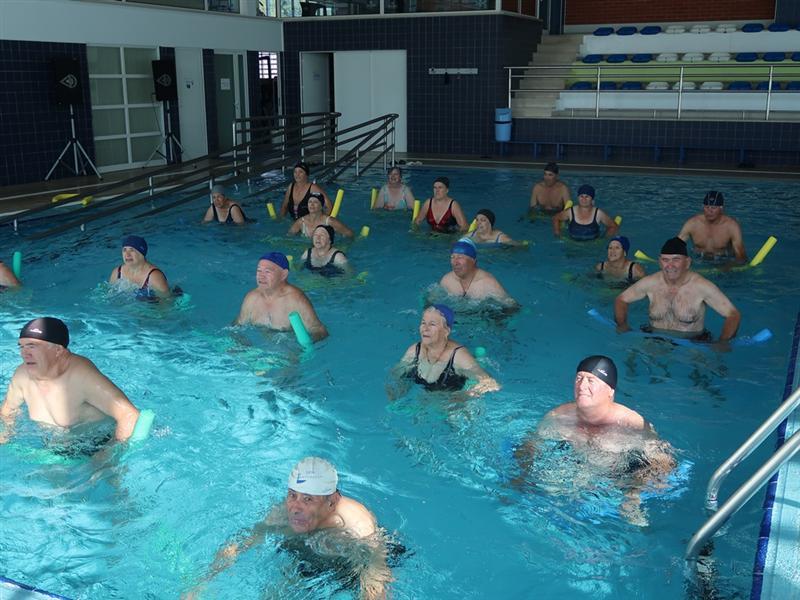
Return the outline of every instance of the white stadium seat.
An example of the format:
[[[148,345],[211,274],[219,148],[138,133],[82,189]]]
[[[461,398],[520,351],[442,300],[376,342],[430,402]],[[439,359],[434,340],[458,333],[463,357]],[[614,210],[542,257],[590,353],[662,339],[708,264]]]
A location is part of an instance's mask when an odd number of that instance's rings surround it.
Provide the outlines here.
[[[709,90],[713,91],[718,90],[722,90],[723,86],[722,82],[710,81],[712,82],[705,82],[701,84],[700,89],[703,90]]]
[[[689,29],[690,33],[699,34],[703,34],[711,32],[710,26],[701,24],[696,24]]]
[[[703,62],[704,58],[704,54],[700,52],[688,52],[682,55],[681,61],[684,62],[694,63]]]
[[[716,27],[716,32],[721,33],[732,33],[738,30],[736,24],[721,24]]]
[[[675,53],[662,53],[657,56],[656,61],[659,62],[676,62],[678,59],[678,55]]]
[[[731,60],[731,54],[727,52],[714,52],[709,55],[709,61],[714,62],[726,62]]]
[[[647,90],[668,90],[669,86],[668,82],[662,81],[655,81],[647,84],[646,87]]]
[[[696,83],[691,81],[683,81],[682,86],[680,82],[675,82],[672,87],[673,90],[677,90],[681,87],[684,91],[689,90],[695,90],[697,87]]]
[[[680,25],[671,25],[666,28],[665,33],[672,34],[676,34],[685,33],[686,31],[685,27]]]

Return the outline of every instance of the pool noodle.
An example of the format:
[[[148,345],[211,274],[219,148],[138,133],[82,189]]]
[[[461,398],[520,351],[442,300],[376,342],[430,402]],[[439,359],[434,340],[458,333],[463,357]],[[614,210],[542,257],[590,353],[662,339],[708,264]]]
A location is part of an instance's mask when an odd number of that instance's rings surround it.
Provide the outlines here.
[[[51,203],[56,203],[66,199],[72,198],[78,196],[78,194],[76,193],[63,193],[54,196],[51,201]]]
[[[132,432],[128,440],[129,443],[142,441],[148,437],[152,428],[153,422],[156,414],[150,409],[145,409],[139,412],[139,416]]]
[[[618,226],[621,225],[622,221],[622,217],[619,215],[618,215],[614,217],[614,221]]]
[[[374,209],[378,193],[378,189],[376,188],[372,188],[371,193],[370,210]]]
[[[95,197],[91,196],[85,196],[81,201],[82,206],[86,207],[93,199]]]
[[[417,218],[420,211],[421,204],[419,200],[414,200],[413,206],[412,217],[412,224],[414,224]]]
[[[360,232],[360,237],[366,237],[370,234],[370,230],[369,226],[363,225]]]
[[[646,261],[653,262],[657,262],[656,260],[650,257],[642,251],[637,249],[634,253],[635,258]]]
[[[769,236],[768,238],[754,257],[750,262],[748,266],[753,267],[759,265],[764,259],[774,246],[777,242],[777,238],[773,236]]]
[[[22,255],[20,251],[14,251],[12,258],[12,271],[14,275],[19,280],[21,277]]]
[[[475,219],[473,219],[468,229],[467,233],[472,233],[477,227],[477,220]]]
[[[574,206],[574,204],[572,200],[567,200],[564,205],[564,209],[562,210],[566,210]]]
[[[276,220],[277,217],[276,212],[274,206],[272,202],[267,202],[266,205],[267,210],[269,215],[271,219]]]
[[[330,216],[336,218],[338,215],[340,210],[343,197],[344,193],[344,190],[340,188],[337,193],[333,208],[331,211]]]
[[[294,311],[289,314],[289,320],[298,342],[303,348],[309,348],[313,346],[313,342],[298,312]]]

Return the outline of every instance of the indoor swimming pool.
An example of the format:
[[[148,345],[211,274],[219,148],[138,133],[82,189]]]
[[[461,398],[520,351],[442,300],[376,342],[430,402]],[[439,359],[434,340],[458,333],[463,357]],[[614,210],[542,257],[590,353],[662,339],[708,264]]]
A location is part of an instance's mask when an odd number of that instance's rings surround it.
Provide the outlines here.
[[[0,446],[1,487],[0,575],[75,599],[177,598],[203,577],[217,550],[283,499],[291,466],[306,454],[325,457],[339,468],[341,492],[366,504],[402,552],[392,559],[392,599],[550,598],[671,599],[687,597],[683,555],[687,540],[704,521],[704,493],[709,476],[781,401],[798,302],[800,227],[800,183],[791,181],[560,171],[574,194],[586,182],[597,189],[596,205],[619,217],[633,248],[654,256],[690,216],[701,212],[703,196],[710,189],[725,193],[725,212],[739,220],[750,257],[771,234],[779,240],[762,265],[742,271],[705,271],[742,313],[740,336],[770,328],[771,340],[721,353],[616,332],[586,314],[592,307],[610,318],[616,290],[592,275],[594,264],[606,258],[605,241],[579,243],[554,238],[549,220],[525,218],[532,184],[541,178],[541,170],[438,168],[411,166],[403,175],[418,199],[428,198],[435,176],[446,175],[470,222],[479,208],[491,208],[497,216],[495,227],[530,245],[512,249],[478,249],[478,265],[494,274],[522,309],[504,317],[457,300],[453,340],[486,350],[483,366],[503,387],[479,398],[398,388],[389,371],[417,339],[424,300],[449,267],[450,237],[409,231],[410,213],[369,212],[370,189],[386,180],[379,169],[325,188],[332,198],[338,186],[346,189],[339,218],[356,232],[368,225],[369,237],[337,242],[361,277],[327,278],[293,269],[288,280],[306,291],[331,336],[304,353],[291,334],[232,327],[245,293],[254,287],[257,257],[274,249],[299,257],[308,242],[284,237],[290,223],[269,220],[264,202],[280,202],[283,193],[244,200],[245,212],[258,221],[241,227],[201,225],[206,199],[139,220],[136,209],[41,242],[28,241],[6,228],[0,233],[0,254],[7,262],[15,249],[23,252],[23,289],[0,294],[0,386],[4,390],[20,360],[16,345],[20,329],[31,318],[47,315],[62,318],[71,329],[70,351],[89,357],[140,408],[156,411],[151,438],[114,455],[61,461],[30,452],[65,437],[20,418],[15,440]],[[571,400],[576,363],[589,354],[608,354],[620,368],[616,400],[640,412],[674,448],[680,473],[644,502],[650,525],[634,526],[619,515],[620,490],[602,481],[550,476],[533,494],[510,485],[519,472],[510,452],[554,406]],[[269,537],[213,580],[202,598],[356,598],[330,571],[308,574],[293,554]],[[749,595],[763,494],[759,493],[715,540],[713,585],[720,599]],[[143,303],[109,290],[106,280],[120,261],[120,241],[131,233],[147,238],[150,260],[190,296],[176,305]],[[276,181],[277,173],[229,191],[240,199]],[[646,301],[631,305],[630,324],[646,322]],[[705,325],[717,336],[723,319],[709,310]],[[723,497],[742,482],[747,473],[737,471],[724,486]],[[763,461],[773,446],[769,442],[754,457]]]

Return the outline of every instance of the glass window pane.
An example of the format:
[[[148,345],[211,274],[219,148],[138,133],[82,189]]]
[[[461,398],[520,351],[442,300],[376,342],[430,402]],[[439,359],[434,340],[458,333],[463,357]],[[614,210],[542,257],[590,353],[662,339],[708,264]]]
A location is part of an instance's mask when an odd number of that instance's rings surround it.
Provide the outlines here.
[[[90,79],[90,85],[91,101],[93,106],[106,105],[120,105],[124,103],[123,99],[122,78],[118,79]]]
[[[120,139],[118,140],[102,140],[94,142],[95,146],[96,157],[95,164],[100,167],[125,164],[129,164],[126,139]]]
[[[92,111],[92,118],[93,132],[95,136],[118,135],[123,135],[126,133],[125,124],[125,113],[124,109],[96,109]]]
[[[125,63],[126,75],[145,75],[152,76],[152,69],[151,62],[157,58],[156,51],[154,48],[124,48]]]
[[[147,104],[155,102],[155,94],[152,76],[146,79],[138,79],[126,78],[128,103],[133,104]]]
[[[204,0],[128,0],[126,1],[147,4],[151,4],[181,8],[204,10],[205,7]]]
[[[146,162],[156,147],[158,147],[162,139],[160,136],[147,136],[149,137],[131,138],[132,162]]]
[[[161,109],[160,106],[155,105],[145,108],[130,108],[129,115],[131,133],[135,133],[156,132],[160,131],[160,121],[158,118],[158,113]]]
[[[121,70],[120,55],[119,48],[113,47],[106,47],[88,46],[87,50],[88,68],[90,75],[97,74],[120,74]]]

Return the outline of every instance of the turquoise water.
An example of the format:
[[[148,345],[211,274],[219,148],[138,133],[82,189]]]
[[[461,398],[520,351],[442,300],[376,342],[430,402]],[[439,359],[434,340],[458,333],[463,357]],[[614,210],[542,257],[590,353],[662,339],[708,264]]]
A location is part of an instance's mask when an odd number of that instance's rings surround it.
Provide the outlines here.
[[[282,237],[290,223],[269,222],[261,199],[244,202],[246,211],[260,221],[242,229],[198,225],[206,206],[203,200],[148,219],[109,220],[35,245],[2,232],[1,256],[23,250],[25,290],[0,296],[0,387],[5,388],[19,360],[15,344],[20,327],[32,317],[47,314],[63,318],[71,327],[73,351],[91,358],[138,406],[158,413],[153,436],[118,460],[85,461],[75,465],[45,465],[25,460],[13,448],[42,446],[39,427],[25,422],[13,446],[0,446],[2,527],[0,574],[77,598],[175,598],[201,576],[218,548],[237,532],[255,523],[283,494],[291,464],[306,454],[323,455],[339,466],[342,492],[363,501],[408,552],[394,569],[393,598],[569,597],[574,598],[677,598],[684,594],[682,553],[689,537],[701,523],[704,488],[711,473],[780,401],[797,304],[798,183],[561,173],[572,189],[587,181],[598,189],[597,205],[623,217],[623,233],[650,256],[696,212],[707,189],[724,191],[727,212],[741,220],[750,256],[771,233],[780,241],[761,267],[744,272],[709,275],[742,311],[742,335],[768,327],[776,334],[769,343],[724,354],[668,346],[614,333],[585,314],[593,306],[610,315],[614,293],[583,274],[604,257],[604,245],[553,240],[549,223],[521,221],[536,174],[519,170],[441,170],[415,166],[406,177],[420,198],[440,173],[451,177],[451,192],[471,218],[479,207],[491,207],[498,216],[497,226],[515,238],[533,242],[529,250],[483,251],[478,259],[524,307],[512,319],[485,322],[475,315],[458,317],[452,338],[487,350],[486,369],[504,386],[500,392],[467,401],[413,391],[391,402],[387,395],[388,372],[416,337],[423,295],[449,268],[449,240],[408,233],[408,216],[368,213],[369,188],[382,182],[382,175],[341,182],[346,191],[341,217],[354,231],[369,224],[370,237],[343,246],[357,272],[368,271],[365,284],[293,271],[290,280],[305,289],[332,335],[305,357],[290,335],[230,330],[244,294],[255,285],[255,259],[266,250],[282,249],[298,257],[305,244]],[[691,468],[686,491],[646,501],[651,526],[636,528],[616,515],[613,489],[564,486],[563,493],[524,495],[505,483],[515,474],[506,448],[534,427],[548,410],[570,398],[576,363],[593,352],[612,355],[621,370],[617,399],[643,414]],[[330,576],[301,579],[294,557],[267,543],[247,553],[209,586],[209,598],[330,598],[337,586]],[[109,293],[103,282],[120,259],[119,240],[131,232],[148,239],[151,260],[192,296],[187,307],[152,306]],[[715,548],[720,598],[742,597],[748,592],[761,502],[754,500],[734,518]],[[646,304],[632,307],[631,323],[645,321]],[[709,314],[707,326],[717,334],[722,320]],[[730,493],[745,475],[738,473],[722,489]]]

